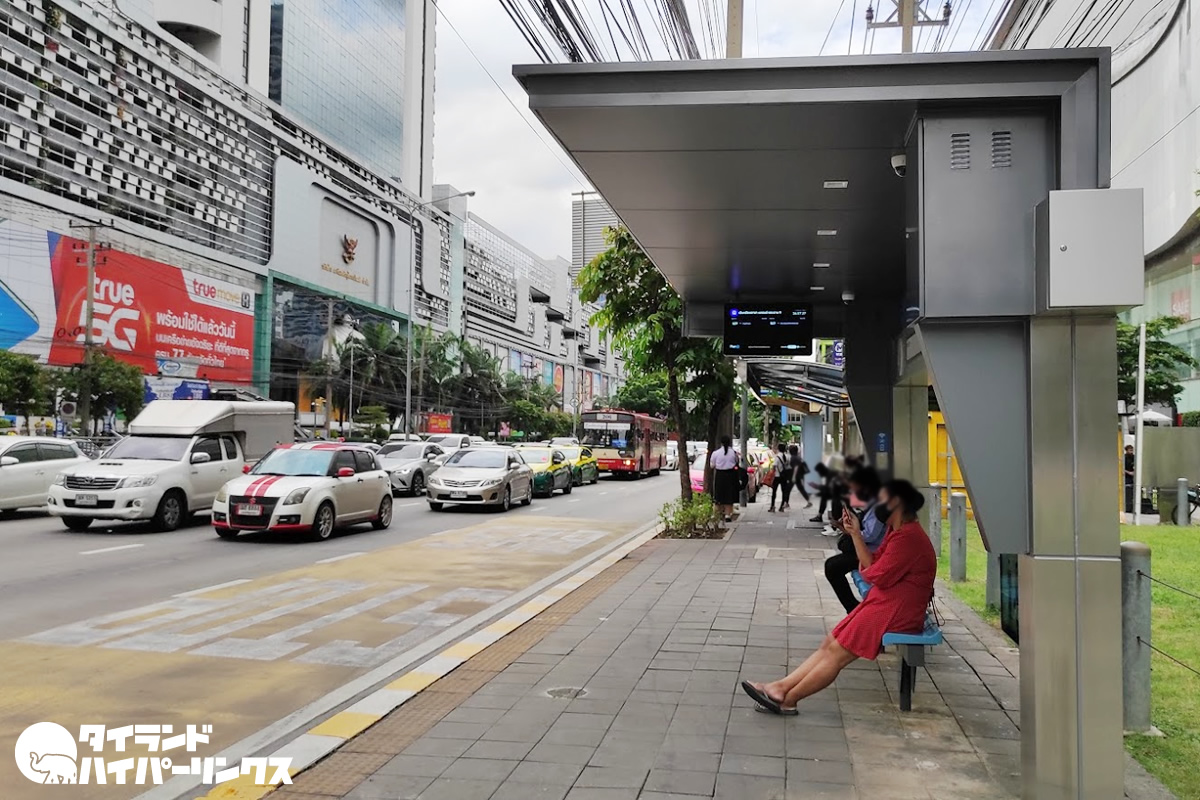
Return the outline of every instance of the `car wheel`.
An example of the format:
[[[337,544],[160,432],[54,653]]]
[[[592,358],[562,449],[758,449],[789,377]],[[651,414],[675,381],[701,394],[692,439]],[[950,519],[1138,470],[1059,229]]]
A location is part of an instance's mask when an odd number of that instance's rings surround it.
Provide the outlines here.
[[[0,520],[4,520],[8,519],[12,517],[16,514],[16,509],[0,509]]]
[[[504,493],[502,497],[500,508],[501,512],[506,512],[511,509],[512,501],[511,485],[505,487]]]
[[[533,490],[532,484],[530,484],[529,488],[524,498],[520,501],[523,506],[529,506],[531,503],[534,495]]]
[[[372,522],[372,527],[376,530],[382,530],[388,528],[391,524],[393,513],[393,504],[390,494],[383,497],[380,504],[376,518]]]
[[[598,483],[599,473],[598,469],[595,469],[592,474],[592,478],[590,482],[593,486]]]
[[[63,521],[65,525],[69,530],[79,532],[87,530],[93,522],[93,518],[83,517],[62,517]]]
[[[310,534],[314,540],[327,540],[332,536],[335,526],[335,515],[333,506],[328,502],[324,502],[318,508],[316,512]]]
[[[563,495],[569,495],[573,490],[573,485],[574,487],[573,481],[569,480],[563,488]]]
[[[424,495],[425,491],[425,480],[422,472],[417,470],[412,478],[411,491],[412,496],[416,497]]]
[[[216,532],[219,537],[225,540],[233,540],[238,538],[238,532],[235,530],[229,529],[215,528]]]
[[[184,520],[186,516],[186,498],[179,490],[170,490],[162,498],[151,521],[151,528],[158,532],[168,532],[176,530]]]
[[[573,485],[582,486],[584,482],[582,469],[571,472],[572,479],[571,481]]]
[[[429,501],[428,505],[430,510],[435,512],[439,512],[443,510],[443,503],[433,501]]]

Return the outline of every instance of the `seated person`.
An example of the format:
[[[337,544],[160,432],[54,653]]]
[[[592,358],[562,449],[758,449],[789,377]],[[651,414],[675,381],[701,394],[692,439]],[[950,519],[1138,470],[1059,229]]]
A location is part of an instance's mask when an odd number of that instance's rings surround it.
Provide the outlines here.
[[[917,633],[924,629],[926,610],[932,598],[937,562],[932,544],[916,517],[925,499],[908,481],[894,480],[883,485],[873,514],[887,523],[888,531],[880,548],[873,554],[864,542],[861,525],[853,514],[844,511],[843,524],[855,547],[863,577],[873,587],[867,598],[843,619],[824,640],[819,649],[794,671],[782,679],[767,683],[741,682],[742,689],[764,710],[776,714],[797,715],[797,702],[830,685],[844,668],[858,658],[873,660],[879,653],[883,634],[888,632]]]
[[[875,512],[877,505],[876,498],[880,491],[880,479],[873,467],[860,467],[848,478],[852,501],[856,500],[864,505],[861,514],[851,513],[859,519],[863,542],[874,555],[882,543],[888,528]],[[848,574],[860,567],[854,543],[848,533],[844,532],[838,542],[839,553],[827,559],[825,563],[825,574],[838,599],[848,614],[860,604],[848,580]],[[843,527],[840,520],[838,526]]]

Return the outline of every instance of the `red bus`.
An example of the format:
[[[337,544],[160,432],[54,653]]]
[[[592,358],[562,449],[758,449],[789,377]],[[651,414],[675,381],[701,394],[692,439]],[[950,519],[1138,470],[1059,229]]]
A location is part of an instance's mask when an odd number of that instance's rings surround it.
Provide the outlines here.
[[[666,462],[667,424],[665,420],[645,414],[620,410],[584,411],[581,416],[583,425],[582,444],[590,448],[597,459],[599,470],[627,476],[658,475]]]

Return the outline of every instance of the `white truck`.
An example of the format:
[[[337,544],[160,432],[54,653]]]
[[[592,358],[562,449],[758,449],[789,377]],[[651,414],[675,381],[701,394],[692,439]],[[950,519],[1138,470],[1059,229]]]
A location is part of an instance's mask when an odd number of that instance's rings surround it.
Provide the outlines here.
[[[293,403],[174,400],[159,400],[150,402],[129,425],[129,434],[96,460],[69,467],[59,475],[49,491],[48,508],[50,515],[62,518],[69,530],[84,531],[97,519],[124,521],[149,520],[156,531],[173,531],[194,512],[210,510],[219,488],[279,444],[293,442],[295,410]]]

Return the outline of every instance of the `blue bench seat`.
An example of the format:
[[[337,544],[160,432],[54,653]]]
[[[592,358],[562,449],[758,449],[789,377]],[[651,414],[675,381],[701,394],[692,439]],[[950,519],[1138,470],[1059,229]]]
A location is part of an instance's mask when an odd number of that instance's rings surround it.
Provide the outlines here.
[[[925,648],[943,644],[943,635],[932,614],[927,614],[924,629],[921,633],[910,633],[888,632],[882,636],[882,646],[897,646],[900,657],[900,710],[906,712],[911,710],[911,700],[917,673],[917,668],[925,665]],[[872,587],[862,577],[857,569],[850,573],[861,598],[865,600]]]

